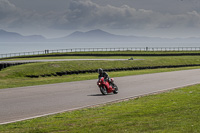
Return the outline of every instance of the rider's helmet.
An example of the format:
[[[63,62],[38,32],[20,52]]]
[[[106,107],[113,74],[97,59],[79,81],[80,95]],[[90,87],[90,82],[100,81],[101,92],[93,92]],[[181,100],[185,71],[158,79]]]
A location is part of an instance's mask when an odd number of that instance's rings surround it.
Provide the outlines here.
[[[98,71],[99,74],[102,74],[103,73],[103,69],[101,68],[99,68]]]

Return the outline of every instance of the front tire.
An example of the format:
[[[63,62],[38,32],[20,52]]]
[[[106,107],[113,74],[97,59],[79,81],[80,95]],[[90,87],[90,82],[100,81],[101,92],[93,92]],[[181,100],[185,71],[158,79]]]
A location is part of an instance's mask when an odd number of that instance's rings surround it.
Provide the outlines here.
[[[103,95],[107,95],[108,93],[107,94],[107,89],[105,87],[101,86],[100,89],[100,90]]]
[[[114,91],[112,92],[115,94],[119,93],[118,92],[118,88],[117,85],[113,84]]]

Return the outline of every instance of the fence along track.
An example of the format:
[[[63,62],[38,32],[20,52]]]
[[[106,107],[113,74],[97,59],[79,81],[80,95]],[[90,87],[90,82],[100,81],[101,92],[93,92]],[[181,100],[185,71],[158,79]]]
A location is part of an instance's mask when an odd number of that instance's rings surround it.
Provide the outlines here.
[[[0,59],[4,58],[17,57],[25,56],[40,55],[56,53],[60,53],[75,52],[89,52],[106,51],[200,51],[200,47],[121,47],[119,48],[80,48],[64,49],[51,50],[37,51],[28,52],[12,53],[4,54],[0,54]]]

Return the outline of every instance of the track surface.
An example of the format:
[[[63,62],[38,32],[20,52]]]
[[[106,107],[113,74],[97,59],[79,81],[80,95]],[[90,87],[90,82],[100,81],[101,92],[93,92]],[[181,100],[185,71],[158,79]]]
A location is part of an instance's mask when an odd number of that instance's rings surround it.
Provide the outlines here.
[[[94,61],[98,60],[102,60],[113,61],[125,60],[129,60],[127,59],[45,59],[41,60],[22,60],[8,61],[0,61],[0,64],[7,63],[25,63],[40,62],[48,62],[63,61],[77,61],[84,60],[82,61],[87,60],[96,60]],[[141,59],[133,59],[136,60],[143,60]]]
[[[90,106],[119,100],[157,92],[181,87],[200,83],[200,69],[195,69],[193,70],[187,70],[181,71],[160,73],[121,77],[115,78],[115,82],[119,88],[119,92],[116,96],[115,94],[105,96],[101,95],[100,91],[96,84],[96,80],[92,80],[72,82],[63,83],[46,85],[35,86],[4,89],[0,90],[0,124],[4,124],[13,122],[47,115]]]

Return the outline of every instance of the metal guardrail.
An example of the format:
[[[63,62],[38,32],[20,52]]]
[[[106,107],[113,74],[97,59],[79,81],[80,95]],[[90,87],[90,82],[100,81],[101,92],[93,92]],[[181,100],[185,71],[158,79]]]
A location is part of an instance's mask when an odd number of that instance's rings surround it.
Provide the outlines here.
[[[87,52],[104,51],[200,51],[200,47],[121,47],[119,48],[80,48],[64,49],[51,50],[37,51],[28,52],[12,53],[4,54],[0,54],[0,58],[6,58],[20,56],[34,55],[38,55],[54,53],[58,53],[75,52]]]

